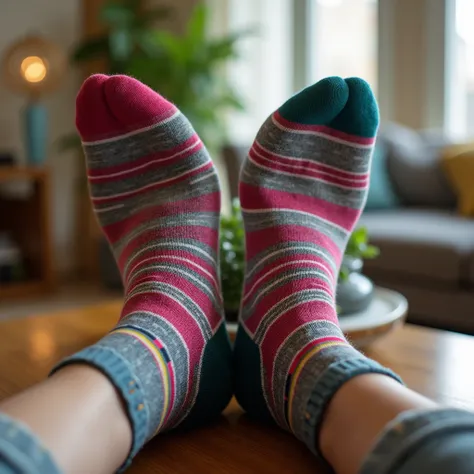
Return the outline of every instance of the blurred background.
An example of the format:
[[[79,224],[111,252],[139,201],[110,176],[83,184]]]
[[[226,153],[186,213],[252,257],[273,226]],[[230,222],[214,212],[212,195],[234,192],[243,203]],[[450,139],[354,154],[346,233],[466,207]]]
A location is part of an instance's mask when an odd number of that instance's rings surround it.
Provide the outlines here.
[[[379,101],[382,124],[374,162],[373,189],[363,221],[370,240],[380,248],[380,256],[366,264],[366,273],[377,283],[397,289],[408,297],[412,321],[474,334],[474,242],[474,174],[472,137],[474,133],[474,1],[470,0],[154,0],[0,0],[0,37],[1,79],[0,86],[0,318],[36,314],[116,298],[121,291],[120,280],[89,206],[83,159],[74,126],[75,97],[84,77],[95,72],[132,74],[172,100],[190,117],[218,164],[225,195],[224,212],[230,213],[240,163],[262,121],[291,94],[327,75],[360,76],[371,84]]]

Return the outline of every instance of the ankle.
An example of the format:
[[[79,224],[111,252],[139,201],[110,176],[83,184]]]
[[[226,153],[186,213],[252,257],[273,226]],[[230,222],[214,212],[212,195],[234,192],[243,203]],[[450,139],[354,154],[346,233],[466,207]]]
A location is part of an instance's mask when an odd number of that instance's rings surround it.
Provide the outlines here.
[[[332,466],[338,474],[355,474],[372,448],[379,436],[387,425],[401,413],[410,410],[421,408],[432,408],[436,406],[433,402],[411,391],[394,379],[385,375],[374,373],[354,377],[342,386],[334,395],[325,411],[319,435],[319,449],[323,456]],[[358,426],[357,430],[348,430],[347,426]],[[341,456],[341,449],[343,445],[345,456]]]
[[[57,383],[64,387],[68,386],[71,391],[83,394],[84,403],[97,408],[97,418],[103,427],[101,431],[101,442],[106,452],[123,453],[122,463],[132,447],[132,427],[123,401],[117,390],[107,376],[93,366],[78,363],[65,366],[53,374],[50,379],[52,383]]]

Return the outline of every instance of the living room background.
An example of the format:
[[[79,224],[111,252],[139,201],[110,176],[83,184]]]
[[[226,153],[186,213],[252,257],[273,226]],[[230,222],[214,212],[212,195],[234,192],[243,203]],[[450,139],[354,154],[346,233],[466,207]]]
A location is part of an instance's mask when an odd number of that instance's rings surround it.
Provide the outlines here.
[[[472,15],[472,1],[466,0],[206,0],[212,18],[208,25],[209,36],[218,36],[251,28],[252,33],[239,42],[240,58],[226,64],[224,71],[244,98],[245,112],[233,112],[222,118],[229,123],[230,145],[246,149],[266,116],[291,94],[327,75],[362,76],[371,84],[378,98],[383,123],[395,122],[416,130],[435,129],[464,142],[474,134],[474,41],[468,20]],[[73,151],[60,152],[57,145],[58,139],[74,131],[74,102],[83,74],[77,67],[70,66],[59,90],[43,101],[50,114],[50,127],[47,164],[52,181],[51,192],[52,236],[56,273],[67,280],[76,274],[86,258],[77,250],[83,240],[87,240],[79,218],[84,203],[78,192],[82,166]],[[85,31],[99,27],[98,12],[103,0],[18,0],[3,2],[0,34],[0,53],[21,36],[34,32],[48,37],[68,53],[79,43]],[[19,163],[25,163],[25,150],[20,115],[25,99],[14,95],[0,82],[0,150],[12,153]],[[174,13],[159,26],[182,32],[198,0],[148,0],[149,5],[168,5]],[[216,156],[225,186],[231,173],[235,182],[236,170],[229,171],[220,157]]]

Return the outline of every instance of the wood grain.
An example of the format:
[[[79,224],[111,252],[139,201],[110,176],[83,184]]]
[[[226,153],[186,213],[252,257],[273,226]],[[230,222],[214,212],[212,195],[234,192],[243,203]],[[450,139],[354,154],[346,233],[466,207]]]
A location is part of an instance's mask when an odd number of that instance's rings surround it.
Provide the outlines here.
[[[177,474],[218,472],[231,474],[288,472],[301,474],[322,473],[312,455],[300,442],[276,427],[261,425],[248,418],[233,399],[221,419],[209,426],[185,433],[177,431],[154,438],[137,457],[129,472],[133,474]],[[120,312],[121,302],[112,303],[46,316],[33,316],[28,318],[0,323],[0,399],[13,394],[44,378],[53,364],[63,357],[97,341],[116,321]],[[371,347],[367,354],[399,373],[408,385],[425,395],[442,403],[474,409],[474,380],[469,380],[471,365],[474,358],[474,338],[466,336],[406,325],[382,339]]]

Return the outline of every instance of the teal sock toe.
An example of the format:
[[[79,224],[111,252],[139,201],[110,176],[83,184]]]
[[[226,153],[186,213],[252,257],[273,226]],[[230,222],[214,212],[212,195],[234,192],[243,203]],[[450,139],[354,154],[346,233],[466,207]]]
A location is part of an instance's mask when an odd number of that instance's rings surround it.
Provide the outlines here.
[[[341,77],[328,77],[311,86],[307,87],[291,98],[279,108],[278,113],[285,119],[292,122],[308,125],[319,125],[328,123],[336,117],[344,109],[349,97],[349,88],[347,83]]]
[[[328,124],[330,127],[349,134],[370,138],[375,136],[379,122],[379,112],[376,100],[368,83],[362,79],[358,78],[350,78],[345,81],[348,87],[349,93],[349,98],[343,110]]]

